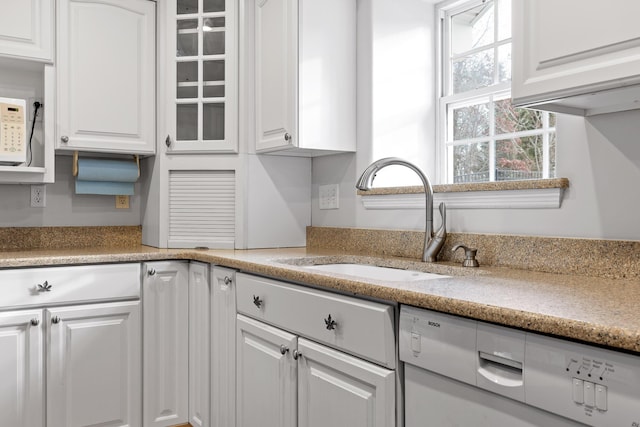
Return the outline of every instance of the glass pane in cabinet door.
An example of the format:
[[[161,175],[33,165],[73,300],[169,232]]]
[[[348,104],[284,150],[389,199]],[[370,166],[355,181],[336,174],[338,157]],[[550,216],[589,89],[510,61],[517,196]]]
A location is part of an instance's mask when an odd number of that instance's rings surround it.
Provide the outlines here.
[[[198,13],[198,0],[177,0],[177,14],[193,14]]]
[[[188,62],[177,62],[177,98],[198,98],[198,65],[197,61],[192,61]]]
[[[177,49],[176,56],[180,57],[187,56],[198,56],[198,36],[197,32],[198,28],[198,19],[189,19],[187,20],[177,20]]]
[[[224,103],[208,103],[203,105],[203,140],[224,140],[224,113],[225,115],[224,107]]]
[[[224,30],[225,22],[225,18],[205,18],[203,21],[203,55],[219,55],[225,53],[225,34]]]
[[[223,12],[225,9],[225,0],[204,0],[203,3],[203,10],[205,13],[208,12]]]
[[[225,77],[225,62],[222,60],[216,60],[212,61],[204,61],[203,64],[204,83],[203,92],[203,97],[207,98],[214,97],[224,97],[225,91],[224,81]]]
[[[198,139],[198,133],[197,129],[198,123],[198,104],[177,104],[177,110],[176,125],[177,129],[176,134],[177,134],[176,139],[180,141],[192,141]]]

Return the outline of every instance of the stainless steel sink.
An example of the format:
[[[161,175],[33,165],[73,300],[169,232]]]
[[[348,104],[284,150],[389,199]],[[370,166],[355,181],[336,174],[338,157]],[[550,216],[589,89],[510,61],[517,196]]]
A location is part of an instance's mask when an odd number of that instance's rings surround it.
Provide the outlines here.
[[[413,270],[406,270],[365,264],[343,263],[331,263],[325,264],[303,266],[303,268],[311,270],[340,274],[362,278],[386,281],[400,282],[446,278],[451,276],[439,274],[430,273]]]

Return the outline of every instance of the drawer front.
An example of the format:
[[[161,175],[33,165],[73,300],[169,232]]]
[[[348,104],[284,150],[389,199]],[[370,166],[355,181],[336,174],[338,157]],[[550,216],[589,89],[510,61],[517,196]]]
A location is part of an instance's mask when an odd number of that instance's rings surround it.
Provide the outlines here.
[[[326,292],[246,274],[238,273],[236,277],[237,289],[237,310],[241,313],[350,353],[365,359],[373,361],[393,369],[396,363],[395,359],[394,315],[392,306]]]
[[[128,264],[92,265],[0,270],[0,309],[64,304],[106,300],[140,298],[140,264],[136,263]]]

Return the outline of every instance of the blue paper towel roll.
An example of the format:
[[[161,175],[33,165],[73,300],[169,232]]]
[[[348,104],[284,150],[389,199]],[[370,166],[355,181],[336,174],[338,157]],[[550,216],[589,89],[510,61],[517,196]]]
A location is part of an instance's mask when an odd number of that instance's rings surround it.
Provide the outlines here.
[[[125,182],[99,181],[87,181],[77,180],[75,185],[76,189],[76,194],[85,194],[108,195],[134,195],[134,184]]]
[[[99,159],[85,158],[87,159],[78,159],[78,170],[77,181],[84,181],[117,182],[133,183],[137,181],[138,177],[138,167],[136,162],[129,160]]]

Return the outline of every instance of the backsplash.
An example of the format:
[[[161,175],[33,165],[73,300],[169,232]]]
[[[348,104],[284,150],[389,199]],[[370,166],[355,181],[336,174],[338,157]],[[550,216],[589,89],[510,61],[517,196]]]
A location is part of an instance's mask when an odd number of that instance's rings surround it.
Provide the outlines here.
[[[464,250],[452,254],[451,250],[457,243],[478,249],[477,258],[481,266],[494,266],[563,274],[570,274],[611,278],[640,278],[640,241],[581,239],[509,235],[464,233],[449,233],[439,257],[439,261],[463,263]],[[329,249],[347,253],[354,253],[378,256],[391,256],[421,259],[425,233],[416,231],[385,230],[325,227],[307,227],[307,247],[313,249]]]
[[[141,243],[141,226],[71,226],[69,227],[12,227],[0,228],[0,251],[20,251],[29,250],[68,249],[111,247],[138,247]]]

